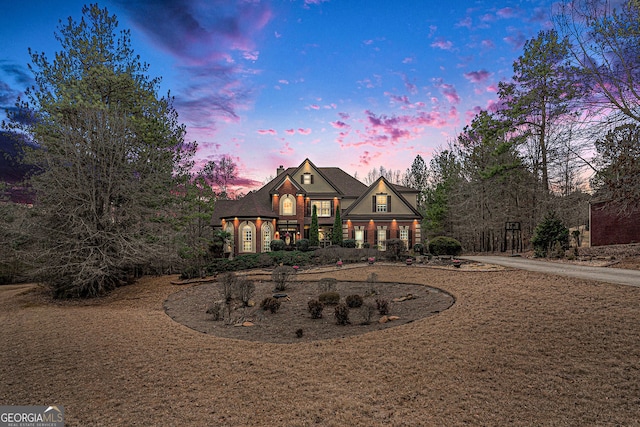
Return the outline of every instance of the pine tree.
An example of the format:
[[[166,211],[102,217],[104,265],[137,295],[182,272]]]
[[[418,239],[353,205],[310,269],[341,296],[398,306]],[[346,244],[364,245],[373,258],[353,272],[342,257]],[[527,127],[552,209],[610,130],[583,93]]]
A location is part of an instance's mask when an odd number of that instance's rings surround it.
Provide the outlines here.
[[[175,253],[169,220],[175,216],[174,194],[177,177],[183,177],[195,148],[184,144],[184,126],[180,125],[169,98],[160,98],[156,95],[160,79],[146,76],[148,68],[132,50],[129,31],[116,32],[118,25],[116,17],[95,5],[83,7],[80,23],[71,18],[65,23],[61,22],[56,36],[62,47],[51,63],[44,54],[30,51],[35,85],[26,91],[26,99],[18,102],[18,112],[10,117],[12,127],[27,134],[36,148],[25,147],[25,161],[38,169],[31,182],[37,198],[34,214],[36,220],[31,233],[40,240],[37,254],[40,260],[38,279],[50,285],[57,297],[100,295],[128,280],[137,272],[169,261]],[[26,124],[20,117],[33,117]]]
[[[319,231],[317,211],[317,207],[313,204],[312,213],[312,218],[309,233],[309,242],[310,246],[319,246]]]
[[[335,217],[331,238],[331,243],[335,245],[341,245],[343,241],[342,222],[340,212],[340,207],[336,208]]]

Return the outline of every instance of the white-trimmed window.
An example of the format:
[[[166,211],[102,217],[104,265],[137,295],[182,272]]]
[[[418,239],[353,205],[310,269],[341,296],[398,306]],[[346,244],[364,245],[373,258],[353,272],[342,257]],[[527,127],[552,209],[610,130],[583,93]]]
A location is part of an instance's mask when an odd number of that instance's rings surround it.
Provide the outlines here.
[[[302,176],[301,183],[305,185],[309,185],[313,183],[313,178],[311,174],[309,173],[303,173]]]
[[[354,231],[354,235],[356,243],[356,247],[358,248],[362,248],[364,244],[364,235],[365,230],[363,229],[355,229]]]
[[[252,250],[253,236],[253,232],[252,228],[248,225],[247,225],[243,227],[242,232],[242,244],[243,252],[251,252]]]
[[[387,205],[388,198],[386,194],[382,194],[380,195],[376,195],[376,212],[387,212],[388,210],[388,203]]]
[[[291,195],[287,195],[289,194],[283,196],[280,203],[281,203],[281,215],[286,216],[291,216],[296,214],[296,212],[295,205],[296,207],[295,198]]]
[[[313,206],[316,206],[316,210],[318,218],[319,217],[330,217],[331,215],[331,201],[327,200],[325,201],[312,201],[311,204],[311,212],[313,212]]]
[[[262,243],[263,249],[262,247],[262,252],[271,252],[270,245],[272,238],[272,228],[270,224],[269,223],[265,223],[262,227]]]
[[[387,230],[383,228],[381,228],[377,230],[377,241],[378,249],[382,251],[386,251],[386,240]]]
[[[409,228],[407,227],[401,227],[399,231],[399,237],[405,244],[405,246],[408,250],[409,248]]]

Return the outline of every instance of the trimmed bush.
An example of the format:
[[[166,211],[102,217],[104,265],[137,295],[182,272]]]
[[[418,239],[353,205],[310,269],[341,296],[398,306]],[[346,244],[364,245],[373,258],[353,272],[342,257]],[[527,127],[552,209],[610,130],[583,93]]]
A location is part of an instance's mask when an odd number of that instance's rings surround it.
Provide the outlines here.
[[[338,304],[340,300],[340,296],[339,293],[335,292],[326,292],[319,295],[318,300],[325,305],[334,305]]]
[[[356,243],[355,239],[346,239],[342,242],[342,246],[345,248],[356,248]]]
[[[270,247],[271,251],[284,251],[286,246],[285,242],[283,240],[279,239],[275,239],[270,242]]]
[[[324,304],[317,300],[310,300],[308,303],[308,311],[310,312],[312,320],[313,319],[317,319],[322,318],[322,313],[324,308]]]
[[[274,314],[277,312],[280,307],[281,303],[275,298],[271,297],[267,297],[261,302],[260,307],[265,311],[269,311]]]
[[[447,255],[456,256],[462,254],[462,247],[459,241],[456,240],[456,239],[444,236],[439,236],[431,240],[428,245],[429,252],[435,255]]]
[[[363,304],[363,298],[359,295],[355,294],[353,295],[349,295],[345,298],[345,302],[349,308],[357,308],[362,306]]]
[[[336,319],[336,323],[339,325],[346,325],[350,323],[349,318],[349,307],[345,304],[338,304],[335,308],[334,315]]]
[[[413,247],[414,253],[422,255],[424,254],[424,250],[425,248],[423,244],[421,243],[416,243]]]
[[[295,245],[297,250],[300,251],[304,252],[309,251],[310,244],[308,239],[300,239],[296,241]]]
[[[372,304],[368,303],[363,305],[361,312],[362,312],[362,324],[364,325],[368,325],[370,324],[374,314],[376,310],[376,307]]]

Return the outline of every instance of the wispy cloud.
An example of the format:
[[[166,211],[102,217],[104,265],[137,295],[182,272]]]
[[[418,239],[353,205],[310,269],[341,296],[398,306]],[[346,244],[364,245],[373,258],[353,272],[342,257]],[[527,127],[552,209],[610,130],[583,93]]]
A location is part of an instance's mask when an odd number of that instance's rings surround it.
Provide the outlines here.
[[[453,49],[453,42],[451,41],[440,38],[435,41],[431,44],[431,47],[438,48],[444,50],[448,50],[448,51]]]
[[[472,71],[464,74],[465,78],[473,83],[480,83],[485,81],[490,77],[491,73],[486,70],[480,70],[476,71]]]
[[[455,87],[451,84],[445,83],[440,79],[435,79],[435,86],[440,89],[441,92],[448,102],[452,104],[457,104],[460,102],[460,98]]]
[[[176,98],[176,107],[191,121],[195,121],[199,124],[211,125],[218,116],[236,117],[238,111],[247,101],[250,90],[242,84],[240,79],[250,72],[233,58],[233,52],[238,52],[240,60],[257,61],[259,54],[254,45],[253,38],[270,21],[272,13],[266,3],[222,0],[175,0],[158,2],[154,0],[114,0],[130,17],[136,27],[147,35],[154,44],[172,56],[184,77],[181,81],[188,82],[180,91],[180,97]]]
[[[507,19],[515,17],[517,13],[516,9],[515,9],[511,7],[506,7],[498,10],[496,13],[497,16],[504,19]]]
[[[277,135],[277,131],[273,129],[261,129],[257,131],[258,134],[263,135]]]

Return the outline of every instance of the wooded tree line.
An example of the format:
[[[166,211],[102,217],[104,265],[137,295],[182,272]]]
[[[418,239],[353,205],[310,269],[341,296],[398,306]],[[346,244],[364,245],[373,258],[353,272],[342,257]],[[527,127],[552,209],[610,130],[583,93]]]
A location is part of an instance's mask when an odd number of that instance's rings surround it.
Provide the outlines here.
[[[528,247],[535,227],[548,212],[555,212],[568,227],[588,224],[588,203],[592,198],[611,201],[623,216],[640,206],[640,0],[629,0],[616,10],[605,0],[575,0],[562,4],[554,17],[555,28],[543,31],[525,44],[522,55],[513,63],[513,78],[499,84],[498,102],[492,111],[480,111],[455,139],[436,153],[428,165],[419,155],[401,178],[391,181],[420,189],[419,205],[424,215],[423,229],[426,238],[444,234],[459,239],[467,251],[494,251]],[[385,174],[393,178],[398,173],[373,169],[367,177]],[[520,222],[520,230],[506,230],[506,223]]]

